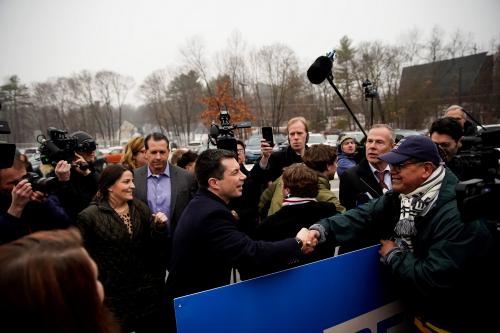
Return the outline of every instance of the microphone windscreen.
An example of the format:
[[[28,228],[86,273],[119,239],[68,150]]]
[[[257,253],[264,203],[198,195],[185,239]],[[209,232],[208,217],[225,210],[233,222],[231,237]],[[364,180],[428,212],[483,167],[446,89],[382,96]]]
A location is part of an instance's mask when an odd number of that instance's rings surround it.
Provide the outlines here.
[[[323,82],[331,71],[333,63],[331,59],[325,56],[319,56],[315,61],[310,67],[307,72],[307,76],[310,82],[314,84],[319,84]]]

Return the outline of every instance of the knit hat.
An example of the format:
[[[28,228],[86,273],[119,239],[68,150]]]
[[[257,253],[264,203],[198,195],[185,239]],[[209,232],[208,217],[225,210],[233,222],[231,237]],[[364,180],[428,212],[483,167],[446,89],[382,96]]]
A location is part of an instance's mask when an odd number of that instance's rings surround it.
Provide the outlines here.
[[[342,145],[344,142],[345,141],[349,139],[353,140],[356,144],[356,140],[352,137],[348,135],[345,135],[341,137],[339,141],[340,146],[342,146]]]
[[[82,131],[77,131],[70,135],[72,137],[77,139],[77,145],[76,149],[80,151],[91,151],[96,150],[97,146],[94,139],[91,135],[86,132]]]

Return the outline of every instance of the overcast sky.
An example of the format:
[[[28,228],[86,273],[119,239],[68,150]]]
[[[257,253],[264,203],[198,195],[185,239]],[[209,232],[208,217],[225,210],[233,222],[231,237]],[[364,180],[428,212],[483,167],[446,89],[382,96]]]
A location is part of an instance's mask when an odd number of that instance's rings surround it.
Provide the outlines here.
[[[4,82],[9,75],[17,74],[23,82],[43,81],[51,77],[66,76],[84,69],[95,71],[106,69],[133,76],[139,84],[152,71],[180,63],[179,49],[190,37],[199,36],[204,40],[210,55],[224,48],[231,33],[238,30],[249,47],[259,47],[277,42],[283,43],[293,49],[302,62],[308,63],[335,46],[343,35],[348,35],[354,42],[379,40],[388,43],[398,43],[402,34],[414,28],[419,29],[426,38],[434,25],[439,25],[448,35],[459,28],[466,33],[471,33],[480,50],[488,50],[492,39],[500,40],[500,0],[422,0],[418,1],[392,0],[377,1],[343,0],[246,0],[197,0],[9,0],[0,0],[0,83]]]

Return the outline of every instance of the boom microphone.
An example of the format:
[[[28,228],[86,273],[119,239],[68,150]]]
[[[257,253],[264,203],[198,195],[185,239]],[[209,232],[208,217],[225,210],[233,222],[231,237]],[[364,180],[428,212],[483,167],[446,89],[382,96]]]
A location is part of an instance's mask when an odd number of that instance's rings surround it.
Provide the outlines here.
[[[328,52],[327,56],[322,56],[318,57],[315,61],[310,67],[307,72],[307,76],[310,82],[314,84],[321,84],[331,72],[334,59],[336,55],[335,49],[334,51]]]

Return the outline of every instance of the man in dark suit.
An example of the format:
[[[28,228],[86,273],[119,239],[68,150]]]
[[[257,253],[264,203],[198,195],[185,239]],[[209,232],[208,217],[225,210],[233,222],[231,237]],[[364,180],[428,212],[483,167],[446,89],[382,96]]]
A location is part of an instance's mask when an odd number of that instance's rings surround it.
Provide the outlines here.
[[[356,166],[347,170],[340,176],[339,193],[339,198],[342,205],[347,209],[351,209],[372,199],[380,197],[384,192],[392,188],[392,185],[389,166],[386,162],[379,159],[379,156],[391,150],[394,145],[395,139],[395,135],[393,129],[389,126],[385,124],[377,124],[372,127],[368,133],[366,143],[365,159]]]
[[[242,172],[233,152],[225,150],[214,149],[202,152],[198,158],[195,168],[195,172],[200,188],[198,192],[188,205],[181,218],[173,238],[171,265],[166,285],[169,311],[169,332],[174,331],[175,324],[173,303],[173,299],[181,296],[230,284],[230,273],[232,267],[250,267],[254,265],[264,265],[276,262],[288,262],[301,257],[303,252],[307,253],[311,252],[316,240],[312,239],[309,243],[303,236],[308,234],[307,229],[303,228],[294,237],[275,242],[254,241],[244,233],[238,230],[235,218],[228,205],[230,200],[242,195],[243,184],[246,177]]]
[[[162,212],[167,215],[170,234],[172,235],[184,209],[193,196],[196,191],[196,183],[192,174],[183,169],[168,163],[169,149],[169,142],[166,136],[160,133],[152,133],[145,137],[146,158],[149,164],[134,170],[135,197],[146,203],[153,213]]]

